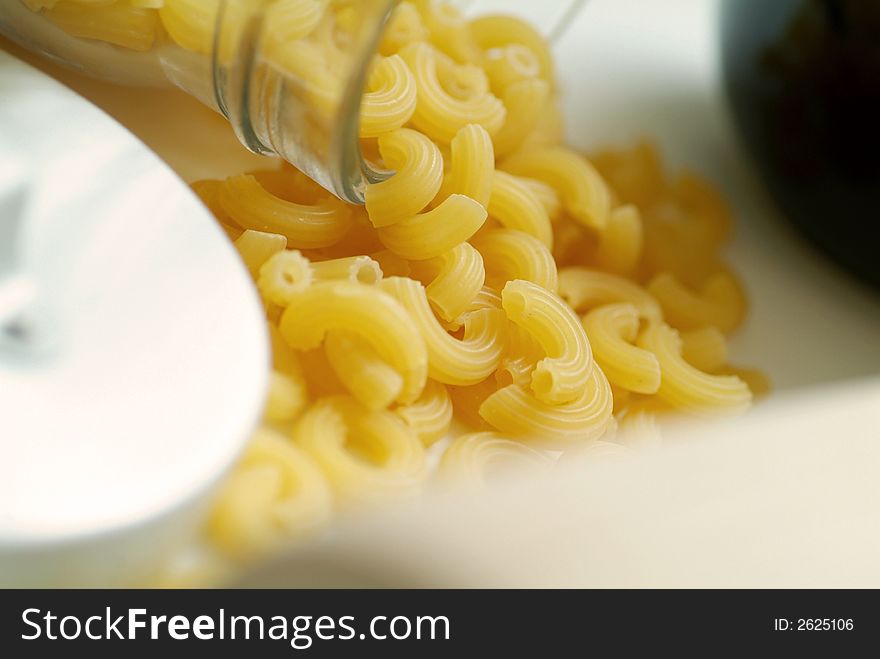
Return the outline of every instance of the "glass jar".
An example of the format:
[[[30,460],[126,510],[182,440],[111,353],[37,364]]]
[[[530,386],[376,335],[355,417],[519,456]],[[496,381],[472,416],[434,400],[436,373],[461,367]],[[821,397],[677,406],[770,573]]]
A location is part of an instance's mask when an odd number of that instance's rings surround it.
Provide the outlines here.
[[[360,103],[368,71],[398,0],[0,0],[0,31],[22,45],[90,75],[118,83],[141,86],[176,85],[225,116],[246,148],[261,154],[280,156],[345,201],[363,204],[365,185],[391,175],[362,156],[359,128]],[[423,18],[436,23],[435,29],[466,29],[465,13],[495,11],[517,14],[534,22],[537,28],[552,39],[584,0],[544,0],[541,4],[525,0],[485,0],[438,3],[431,0],[413,0]]]

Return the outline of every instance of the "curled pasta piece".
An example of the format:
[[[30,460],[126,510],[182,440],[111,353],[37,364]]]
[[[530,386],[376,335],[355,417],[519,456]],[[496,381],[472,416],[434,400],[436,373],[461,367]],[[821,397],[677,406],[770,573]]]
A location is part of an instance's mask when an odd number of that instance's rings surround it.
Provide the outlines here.
[[[480,233],[471,241],[482,256],[486,270],[486,280],[490,287],[501,290],[508,282],[519,279],[531,282],[555,294],[558,286],[558,278],[556,264],[550,251],[540,240],[526,233],[509,229],[497,229]]]
[[[447,331],[455,333],[462,329],[468,314],[475,311],[489,309],[501,310],[501,298],[499,293],[494,289],[485,285],[477,294],[464,311],[464,312],[452,321],[445,321],[441,319],[441,324]]]
[[[598,307],[583,317],[582,322],[590,341],[595,359],[612,385],[640,394],[654,394],[659,390],[661,379],[661,369],[657,357],[652,353],[633,345],[638,336],[640,324],[640,313],[632,304],[614,304]]]
[[[644,289],[631,281],[620,276],[580,267],[569,267],[559,271],[559,295],[578,313],[583,313],[595,307],[610,303],[625,302],[632,304],[637,308],[641,317],[648,321],[661,321],[663,316],[659,303]]]
[[[413,43],[403,48],[400,52],[415,77],[418,97],[417,107],[412,119],[413,125],[432,139],[448,144],[460,129],[469,123],[480,124],[490,135],[494,135],[503,125],[506,115],[506,111],[502,102],[489,92],[478,96],[462,99],[453,96],[442,86],[437,69],[437,58],[440,56],[433,47],[425,43]]]
[[[648,285],[648,290],[660,303],[667,321],[675,327],[682,330],[689,330],[712,325],[727,333],[737,328],[745,318],[746,310],[746,302],[744,292],[735,278],[727,272],[719,272],[708,279],[698,293],[691,291],[678,281],[674,275],[668,273],[657,275]]]
[[[404,278],[387,278],[378,286],[397,300],[406,310],[419,330],[427,348],[429,377],[445,384],[464,386],[478,383],[492,374],[499,365],[504,349],[506,337],[506,320],[502,311],[498,309],[483,309],[470,312],[465,316],[463,338],[459,340],[446,332],[433,315],[424,288],[419,282]]]
[[[386,165],[397,172],[392,177],[384,181],[366,186],[365,206],[374,227],[387,227],[414,215],[426,207],[439,191],[443,177],[443,158],[437,146],[429,139],[417,131],[403,128],[379,137],[379,148]]]
[[[538,400],[551,405],[568,403],[577,399],[583,392],[593,366],[591,347],[584,330],[576,315],[557,295],[529,281],[515,280],[508,283],[502,291],[502,304],[508,319],[529,332],[542,347],[546,355],[536,366],[532,374],[531,388]]]
[[[536,55],[525,45],[514,43],[502,47],[489,50],[486,54],[483,63],[492,88],[497,94],[501,94],[513,84],[538,78],[541,76],[541,64]]]
[[[550,218],[544,206],[529,184],[525,180],[502,171],[496,171],[493,178],[491,198],[488,207],[489,215],[507,228],[522,231],[538,239],[552,251],[553,245],[553,230]]]
[[[493,188],[493,176],[495,164],[495,157],[492,139],[483,127],[476,124],[468,124],[459,130],[451,144],[451,167],[443,182],[440,194],[440,201],[452,194],[462,194],[480,203],[484,208],[488,208]]]
[[[212,540],[225,552],[234,556],[245,556],[271,548],[278,540],[298,538],[316,530],[328,521],[332,507],[332,498],[327,482],[314,460],[302,450],[274,431],[263,429],[257,431],[239,463],[221,487],[208,520],[207,531]]]
[[[302,204],[288,201],[275,196],[262,187],[255,177],[249,174],[228,178],[219,193],[219,203],[232,219],[243,228],[285,235],[289,246],[298,249],[313,249],[331,246],[343,239],[352,226],[351,212],[343,203],[328,194],[314,204]]]
[[[501,432],[524,440],[564,445],[579,441],[596,440],[604,434],[612,422],[613,402],[610,387],[600,368],[593,368],[587,383],[575,400],[561,405],[551,405],[539,400],[526,389],[515,384],[500,389],[486,398],[479,409],[480,415],[493,427]]]
[[[252,277],[255,279],[259,276],[260,268],[274,255],[285,250],[288,241],[284,235],[250,230],[245,230],[234,242],[235,247]]]
[[[158,13],[165,30],[174,41],[185,49],[204,55],[211,55],[213,51],[215,30],[220,9],[220,0],[165,0]]]
[[[655,354],[660,364],[662,375],[660,388],[657,393],[659,399],[677,409],[695,413],[703,413],[717,410],[734,412],[744,410],[751,403],[752,395],[747,385],[737,376],[709,375],[688,364],[681,355],[681,340],[677,332],[665,323],[648,324],[638,339],[638,346]]]
[[[614,273],[627,275],[633,273],[641,258],[644,239],[641,216],[637,207],[630,205],[616,208],[610,215],[608,225],[601,235],[594,256],[595,261],[598,267]]]
[[[298,350],[306,351],[319,347],[328,331],[349,331],[365,341],[379,356],[404,378],[404,385],[396,401],[405,404],[414,401],[421,393],[426,381],[428,368],[428,352],[418,327],[404,307],[392,297],[375,286],[367,286],[344,281],[317,282],[297,296],[281,317],[280,332],[289,345]]]
[[[541,203],[551,221],[555,221],[561,215],[562,207],[560,196],[553,187],[535,179],[519,177],[519,180],[524,183]]]
[[[507,87],[503,93],[502,100],[507,111],[505,122],[495,136],[496,155],[500,158],[505,157],[523,145],[528,136],[534,131],[540,120],[551,94],[551,87],[547,81],[540,79],[533,79],[516,82]]]
[[[316,262],[312,262],[311,266],[315,281],[340,280],[346,280],[368,285],[374,285],[383,278],[383,272],[379,264],[368,256],[353,256]]]
[[[201,201],[213,215],[229,238],[234,241],[238,239],[243,233],[243,229],[237,225],[221,206],[219,200],[220,194],[223,187],[223,182],[218,180],[206,179],[191,183],[191,188]]]
[[[76,37],[102,41],[135,51],[146,52],[153,48],[158,35],[159,21],[156,12],[148,8],[139,8],[126,3],[120,3],[96,5],[81,3],[60,2],[46,5],[42,15],[66,32]]]
[[[717,327],[709,326],[703,328],[679,333],[682,340],[682,354],[685,360],[697,369],[707,372],[717,372],[727,363],[728,357],[727,339]]]
[[[451,3],[440,0],[414,0],[414,4],[418,9],[435,45],[450,57],[459,62],[479,63],[482,58],[482,53],[472,38],[468,24],[462,15],[460,10]]]
[[[264,418],[268,423],[277,424],[283,424],[293,421],[306,405],[307,399],[306,384],[304,378],[273,371],[270,377],[269,388],[264,413]]]
[[[523,46],[528,49],[537,60],[542,78],[552,83],[554,78],[554,63],[548,43],[537,29],[527,22],[515,16],[499,14],[480,16],[470,22],[470,31],[473,38],[480,48],[486,51],[503,48],[512,44]]]
[[[371,71],[366,92],[362,97],[360,115],[360,137],[365,138],[377,137],[400,128],[408,122],[415,111],[417,99],[415,81],[404,61],[397,54],[389,57],[378,59]]]
[[[270,27],[265,32],[265,40],[281,43],[287,43],[303,39],[313,33],[318,27],[326,13],[328,0],[274,0],[265,8],[264,24]]]
[[[390,16],[384,30],[379,50],[382,55],[389,56],[398,52],[405,46],[414,43],[428,40],[430,35],[428,30],[425,26],[419,11],[411,2],[404,1],[397,4]]]
[[[439,464],[438,475],[447,483],[460,487],[480,489],[488,485],[490,481],[500,477],[520,476],[524,474],[546,471],[554,464],[547,456],[532,448],[493,432],[483,432],[462,435],[456,438],[445,451]]]
[[[349,397],[329,397],[319,401],[304,413],[293,429],[293,440],[318,463],[341,502],[347,505],[377,501],[412,492],[418,488],[424,480],[426,468],[424,449],[416,434],[395,414],[386,410],[371,411]]]
[[[374,410],[386,409],[399,397],[403,387],[403,377],[377,354],[369,344],[355,334],[347,332],[328,332],[325,341],[325,354],[336,375],[350,393],[362,404],[369,409]]]
[[[504,160],[501,165],[502,169],[516,175],[538,179],[554,187],[559,193],[566,211],[575,219],[587,227],[601,231],[607,226],[611,208],[611,195],[609,187],[591,164],[584,158],[570,149],[559,147],[549,147],[520,151]]]
[[[511,324],[508,333],[508,344],[500,366],[495,375],[496,380],[500,386],[507,386],[511,384],[516,384],[526,387],[530,386],[532,373],[536,365],[545,355],[543,349],[529,332],[517,325]]]
[[[313,271],[310,262],[300,252],[293,250],[284,250],[273,255],[261,266],[257,282],[257,286],[264,299],[280,307],[287,307],[295,296],[311,285],[313,278]]]
[[[477,202],[465,196],[453,194],[436,208],[393,225],[378,230],[380,240],[390,250],[408,260],[417,261],[438,257],[471,238],[486,223],[487,211]]]
[[[484,287],[486,276],[482,257],[479,251],[468,243],[462,243],[438,258],[427,261],[413,263],[412,270],[418,280],[426,284],[426,292],[428,299],[440,318],[450,323],[463,314]]]
[[[453,404],[446,386],[433,380],[428,380],[422,395],[414,403],[396,408],[395,413],[418,435],[424,446],[430,446],[443,437],[449,431],[453,418]]]

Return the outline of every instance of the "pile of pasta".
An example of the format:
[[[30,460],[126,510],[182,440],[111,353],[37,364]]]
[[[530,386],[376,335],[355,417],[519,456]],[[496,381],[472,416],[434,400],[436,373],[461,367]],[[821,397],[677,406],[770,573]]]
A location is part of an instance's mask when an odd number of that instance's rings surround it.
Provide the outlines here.
[[[242,557],[322,528],[334,512],[392,498],[411,497],[435,480],[455,487],[478,487],[499,469],[545,468],[560,455],[587,446],[611,447],[647,435],[657,416],[670,412],[693,415],[741,412],[769,386],[760,372],[728,364],[728,337],[744,320],[748,307],[741,284],[720,255],[732,225],[727,204],[710,184],[691,172],[669,176],[651,144],[585,156],[566,146],[551,53],[539,32],[515,17],[497,15],[468,19],[447,3],[424,0],[399,2],[386,26],[362,99],[360,134],[364,155],[396,174],[367,188],[365,206],[346,205],[289,165],[193,184],[234,242],[264,302],[274,361],[263,423],[220,492],[207,531],[212,542],[225,556]],[[131,2],[130,9],[163,8],[163,17],[186,0]],[[292,0],[285,4],[333,12],[346,3]],[[64,3],[30,0],[58,19]],[[439,452],[439,467],[428,468]]]

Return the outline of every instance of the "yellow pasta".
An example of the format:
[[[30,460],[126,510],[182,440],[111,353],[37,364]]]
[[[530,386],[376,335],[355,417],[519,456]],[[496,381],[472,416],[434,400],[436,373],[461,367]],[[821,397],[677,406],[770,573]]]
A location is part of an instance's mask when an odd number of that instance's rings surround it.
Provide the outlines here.
[[[596,362],[600,366],[612,385],[640,394],[654,394],[659,391],[661,379],[661,368],[657,357],[652,353],[633,345],[639,335],[640,317],[638,309],[630,304],[611,304],[596,308],[583,317],[582,322],[590,342]]]
[[[486,280],[483,258],[479,251],[466,242],[461,244],[437,258],[412,264],[411,269],[415,277],[426,284],[426,293],[429,301],[439,317],[448,322],[452,322],[462,314],[479,294]]]
[[[531,282],[555,294],[558,287],[558,276],[555,262],[551,253],[543,243],[529,234],[509,229],[496,229],[479,233],[471,242],[482,256],[486,271],[486,281],[491,287],[500,290],[510,281],[518,279]]]
[[[378,283],[383,277],[383,272],[378,262],[367,256],[355,256],[323,261],[311,262],[311,269],[313,273],[314,281],[345,280],[370,285]]]
[[[421,396],[411,404],[397,407],[394,411],[419,437],[425,447],[430,446],[445,436],[449,430],[452,423],[454,411],[452,401],[446,386],[438,382],[429,379]]]
[[[140,8],[122,2],[110,4],[95,5],[63,0],[43,7],[43,15],[59,27],[73,36],[102,41],[133,50],[144,52],[152,49],[157,39],[159,22],[156,12],[150,9]]]
[[[518,177],[518,180],[525,184],[539,201],[544,208],[546,213],[552,222],[557,220],[560,216],[562,211],[561,199],[555,189],[549,185],[535,179]]]
[[[300,252],[293,250],[285,250],[272,255],[260,268],[257,284],[259,290],[264,299],[280,307],[287,307],[295,296],[311,285],[314,277],[311,264]]]
[[[635,306],[643,319],[650,321],[662,321],[663,314],[659,304],[647,291],[628,279],[615,275],[580,267],[569,267],[559,271],[559,294],[576,312],[582,313],[601,305],[618,302],[626,302]]]
[[[292,434],[294,442],[316,461],[328,479],[341,504],[346,505],[362,504],[414,492],[423,482],[426,470],[424,449],[416,434],[395,414],[385,410],[371,411],[349,397],[329,397],[319,401],[306,411],[297,423]]]
[[[384,276],[400,276],[407,277],[411,275],[411,266],[409,261],[389,250],[385,249],[370,254],[370,258],[375,261],[379,265]]]
[[[404,278],[387,278],[380,283],[379,287],[395,298],[406,310],[420,331],[427,349],[429,377],[445,384],[464,386],[478,383],[492,374],[499,365],[504,348],[506,333],[506,323],[503,312],[497,309],[479,309],[465,315],[463,337],[458,339],[448,333],[439,323],[431,310],[424,288],[419,282]]]
[[[354,397],[368,409],[379,410],[388,408],[400,395],[404,383],[403,378],[392,366],[382,359],[368,343],[356,335],[348,332],[337,331],[328,333],[325,340],[325,354],[337,377]]]
[[[470,30],[472,37],[479,47],[486,51],[505,47],[514,44],[526,47],[537,60],[541,77],[547,81],[552,83],[554,79],[554,70],[553,59],[548,45],[543,36],[533,26],[519,18],[511,15],[487,15],[478,17],[470,22]]]
[[[298,249],[313,249],[331,246],[343,239],[351,227],[352,212],[340,201],[327,194],[314,204],[304,204],[288,201],[275,196],[262,187],[254,176],[244,175],[228,178],[219,193],[219,202],[226,213],[242,228],[285,235],[289,246]]]
[[[514,43],[498,48],[493,48],[486,53],[483,65],[485,69],[493,90],[497,94],[503,94],[512,84],[541,78],[541,64],[536,55],[525,45]]]
[[[205,55],[211,55],[214,47],[214,35],[220,8],[220,0],[164,0],[163,4],[158,13],[164,28],[174,41],[184,48]]]
[[[453,194],[434,209],[378,230],[379,239],[390,250],[406,259],[414,261],[425,260],[440,256],[473,236],[483,225],[487,217],[487,212],[479,203],[465,196]]]
[[[500,158],[507,156],[523,146],[529,136],[539,124],[549,101],[551,93],[551,85],[543,79],[530,79],[513,83],[506,88],[502,96],[502,100],[507,112],[504,123],[495,136],[495,145],[496,155]]]
[[[727,412],[738,412],[747,408],[751,401],[752,395],[747,385],[736,376],[716,375],[706,374],[687,363],[681,355],[681,339],[676,331],[664,323],[653,323],[643,330],[638,340],[638,346],[655,354],[660,364],[662,375],[660,388],[657,393],[658,398],[676,409],[694,413]]]
[[[403,47],[412,43],[426,41],[430,35],[417,8],[410,2],[403,1],[397,4],[387,21],[380,44],[379,50],[382,55],[389,56],[399,52]]]
[[[440,48],[449,56],[459,62],[467,62],[476,63],[482,59],[482,54],[479,48],[472,38],[469,26],[459,10],[450,3],[439,0],[413,0],[414,4],[418,9],[434,44]]]
[[[221,488],[208,521],[207,530],[210,538],[226,553],[240,557],[267,550],[281,539],[301,537],[320,528],[329,518],[332,507],[331,494],[324,477],[315,462],[303,451],[275,432],[263,429],[257,431],[243,457]]]
[[[618,274],[627,275],[634,272],[642,255],[643,239],[643,232],[641,216],[636,206],[628,205],[614,209],[609,217],[608,225],[601,234],[594,256],[595,263],[600,268]]]
[[[521,280],[515,280],[508,283],[502,291],[502,302],[504,310],[509,320],[528,331],[542,347],[546,355],[536,366],[531,379],[531,389],[539,400],[550,405],[568,403],[577,399],[582,393],[593,368],[591,348],[585,332],[574,312],[556,295],[533,283]]]
[[[672,274],[660,274],[649,283],[647,288],[662,306],[664,315],[668,322],[678,329],[685,330],[695,329],[709,325],[715,326],[725,333],[736,329],[745,318],[746,302],[742,288],[733,276],[726,272],[720,272],[708,279],[699,292],[694,292],[686,288]]]
[[[566,445],[598,439],[604,434],[612,422],[613,402],[609,384],[600,368],[593,368],[586,385],[575,400],[561,405],[551,405],[539,400],[526,389],[515,384],[504,387],[488,396],[480,406],[479,413],[491,426],[501,432],[525,441]]]
[[[297,350],[309,350],[319,347],[328,331],[348,331],[362,338],[379,356],[404,377],[404,384],[396,402],[410,403],[420,395],[426,381],[428,369],[428,352],[417,325],[405,308],[391,296],[376,287],[343,281],[317,282],[297,296],[281,317],[280,330],[286,341]]]
[[[535,188],[525,180],[502,171],[496,171],[493,178],[491,197],[488,207],[489,215],[507,228],[522,231],[535,237],[552,250],[553,246],[553,230],[550,218],[542,201],[534,192]]]
[[[446,450],[442,456],[438,470],[438,474],[446,483],[460,487],[480,489],[499,477],[510,477],[546,471],[553,464],[549,458],[532,448],[493,432],[482,432],[462,435],[455,439]]]
[[[727,340],[724,335],[717,327],[708,326],[699,329],[681,332],[680,336],[682,341],[682,355],[687,362],[700,370],[708,372],[718,372],[728,361],[728,351]]]
[[[415,81],[404,61],[397,54],[386,58],[381,58],[376,61],[370,73],[367,90],[362,99],[360,114],[360,136],[364,138],[377,137],[402,127],[409,121],[415,111],[417,99]]]
[[[386,166],[396,171],[395,175],[387,180],[367,186],[365,196],[366,208],[374,227],[387,227],[413,216],[426,207],[439,191],[443,176],[443,158],[437,146],[429,139],[417,131],[403,128],[381,136],[379,140],[379,148]]]
[[[545,355],[542,347],[529,332],[517,325],[511,324],[509,329],[507,346],[501,363],[495,374],[495,378],[499,386],[506,386],[512,384],[516,384],[526,387],[530,386],[532,374],[537,364]]]
[[[444,56],[427,43],[413,43],[403,48],[400,53],[415,77],[418,97],[417,107],[411,121],[415,127],[429,137],[440,142],[449,143],[461,128],[472,123],[479,124],[491,135],[495,134],[503,125],[506,115],[506,111],[502,102],[489,92],[466,99],[457,98],[449,93],[442,85],[438,73],[437,58]]]
[[[559,193],[566,211],[573,217],[587,227],[601,231],[607,226],[611,208],[611,195],[608,186],[595,169],[586,159],[571,150],[559,147],[522,150],[506,159],[500,164],[503,170],[516,175],[537,179],[554,187]]]
[[[295,375],[273,371],[270,377],[269,388],[264,413],[265,420],[271,424],[285,424],[294,420],[307,404],[307,395],[305,379],[300,375]]]
[[[451,143],[451,167],[444,180],[440,194],[441,201],[452,194],[464,195],[476,201],[486,209],[489,205],[490,198],[493,193],[493,179],[495,156],[492,139],[483,127],[476,124],[468,124],[459,130]]]
[[[259,276],[260,268],[274,255],[283,251],[287,245],[287,237],[277,234],[250,230],[246,230],[234,241],[235,247],[251,275],[255,280]]]

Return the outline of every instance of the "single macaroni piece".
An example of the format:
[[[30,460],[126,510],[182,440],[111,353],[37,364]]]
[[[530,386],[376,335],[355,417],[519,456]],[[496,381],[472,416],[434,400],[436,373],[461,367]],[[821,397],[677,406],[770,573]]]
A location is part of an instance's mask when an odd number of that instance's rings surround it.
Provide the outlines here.
[[[424,480],[426,471],[424,448],[418,437],[397,415],[389,411],[371,411],[349,397],[329,397],[319,401],[306,411],[293,430],[293,441],[316,461],[327,478],[342,505],[362,504],[416,492]]]
[[[270,47],[281,46],[306,38],[318,29],[327,16],[327,10],[330,0],[272,0],[265,9],[264,24],[270,28],[265,31],[265,39],[270,42]]]
[[[415,130],[403,128],[381,136],[378,143],[380,152],[387,167],[396,170],[396,174],[387,180],[367,186],[365,196],[367,212],[373,225],[378,228],[391,226],[420,212],[435,198],[442,183],[444,166],[441,152],[431,140]]]
[[[520,280],[515,280],[508,283],[502,291],[502,303],[508,319],[530,333],[542,348],[546,356],[536,366],[532,374],[531,388],[538,400],[551,405],[569,403],[579,398],[584,390],[593,368],[591,347],[584,330],[576,315],[558,296],[531,282]]]
[[[660,364],[662,375],[660,388],[657,394],[660,399],[676,409],[699,414],[718,412],[736,412],[744,410],[751,402],[752,394],[745,382],[735,376],[709,375],[688,364],[681,355],[681,340],[677,332],[665,323],[649,324],[642,332],[638,340],[639,347],[654,353]]]
[[[379,239],[390,250],[408,260],[417,261],[438,257],[471,238],[486,223],[487,211],[477,202],[462,195],[453,194],[433,210],[420,214],[391,226],[378,229]]]
[[[403,127],[410,119],[415,111],[417,98],[415,81],[404,61],[396,54],[386,58],[378,57],[374,64],[370,74],[367,89],[361,101],[360,122],[360,137],[365,138],[377,137]]]
[[[506,87],[502,96],[502,100],[507,111],[507,115],[504,123],[495,136],[495,145],[496,155],[500,158],[505,157],[520,148],[539,123],[551,97],[551,85],[544,79],[529,79],[516,82]]]
[[[370,285],[378,283],[384,276],[380,264],[368,256],[356,256],[320,261],[313,261],[311,265],[315,281],[344,280]]]
[[[439,324],[432,311],[423,286],[417,281],[400,277],[384,279],[378,286],[400,303],[418,328],[427,348],[429,377],[445,384],[464,386],[478,383],[491,375],[498,367],[504,350],[506,335],[506,320],[502,311],[498,309],[481,309],[470,312],[465,316],[463,338],[458,339],[451,335]]]
[[[644,289],[633,282],[620,276],[580,267],[569,267],[559,271],[559,295],[579,314],[601,305],[619,302],[626,302],[636,306],[642,319],[653,322],[662,320],[663,316],[659,303]]]
[[[315,461],[302,450],[274,431],[262,429],[257,431],[239,463],[221,487],[207,525],[208,535],[224,552],[236,557],[242,557],[271,548],[277,540],[301,537],[323,526],[329,519],[332,507],[332,497],[325,478]]]
[[[487,486],[490,481],[500,477],[519,477],[524,474],[545,472],[554,463],[546,456],[538,451],[523,444],[493,432],[482,432],[462,435],[458,437],[451,443],[442,456],[438,470],[439,476],[450,485],[475,489],[481,489]]]
[[[659,391],[661,380],[661,369],[659,361],[653,353],[633,345],[639,335],[640,317],[638,309],[630,304],[612,304],[596,308],[583,317],[582,322],[590,341],[595,359],[612,385],[638,394],[654,394]]]
[[[613,210],[609,218],[608,225],[601,234],[594,257],[596,265],[600,268],[617,274],[626,275],[632,274],[638,265],[642,255],[643,243],[643,227],[640,213],[637,207],[630,205],[625,205]]]
[[[560,197],[556,190],[551,186],[535,179],[519,177],[517,179],[524,183],[541,203],[552,223],[559,219],[562,211],[562,205]]]
[[[382,55],[389,56],[398,52],[404,47],[412,43],[427,41],[430,35],[422,20],[421,16],[417,8],[410,2],[404,1],[397,4],[387,22],[382,37],[379,50]]]
[[[434,0],[412,0],[414,5],[418,8],[425,26],[430,34],[433,42],[446,54],[457,62],[477,63],[482,60],[482,52],[472,38],[468,23],[457,8],[450,3]]]
[[[272,370],[270,377],[269,388],[264,413],[264,419],[271,424],[282,425],[293,421],[304,408],[307,403],[308,397],[305,379],[301,374],[295,375]]]
[[[470,22],[470,32],[474,40],[482,50],[487,51],[513,45],[524,46],[536,59],[539,66],[539,75],[545,80],[553,85],[554,79],[554,64],[548,43],[536,28],[520,18],[509,15],[486,15],[478,17]]]
[[[574,218],[586,226],[601,232],[607,226],[611,208],[611,193],[606,183],[592,165],[583,157],[571,150],[560,147],[522,150],[504,160],[501,164],[502,169],[512,174],[541,180],[555,188],[559,193],[566,211]]]
[[[325,340],[325,354],[338,379],[355,398],[368,409],[375,410],[387,409],[399,397],[404,385],[403,377],[392,366],[382,359],[368,343],[353,333],[339,331],[328,333]]]
[[[312,284],[314,276],[311,263],[300,252],[293,250],[284,250],[273,255],[261,266],[257,282],[258,289],[265,300],[282,308],[286,308],[296,296]]]
[[[603,435],[612,423],[613,402],[610,387],[600,368],[593,368],[586,386],[574,401],[559,405],[553,405],[540,401],[525,388],[515,384],[504,387],[488,396],[479,407],[479,415],[498,431],[528,442],[557,444],[563,446],[597,439]]]
[[[675,327],[682,330],[696,329],[709,325],[714,326],[727,333],[737,328],[745,318],[747,304],[743,290],[735,278],[729,272],[720,272],[707,280],[700,291],[696,293],[686,288],[672,274],[662,274],[655,277],[648,285],[648,290],[661,304],[667,321]]]
[[[482,256],[486,271],[486,282],[493,288],[497,290],[503,289],[508,282],[519,279],[531,282],[553,293],[557,292],[558,280],[556,264],[550,251],[541,241],[524,232],[508,229],[496,229],[479,233],[471,241]]]
[[[429,378],[421,397],[411,404],[397,407],[394,411],[419,437],[424,446],[428,447],[444,437],[449,430],[453,419],[453,404],[446,386]]]
[[[284,235],[250,230],[246,230],[239,237],[234,240],[234,244],[252,278],[256,280],[259,276],[260,268],[274,255],[285,250],[288,241]]]
[[[204,55],[212,55],[214,46],[215,32],[221,4],[220,0],[164,0],[163,4],[158,13],[165,30],[176,43],[185,49]]]
[[[344,281],[317,282],[296,297],[281,317],[280,332],[290,346],[298,350],[305,351],[319,347],[328,331],[348,331],[359,336],[386,362],[404,378],[404,385],[396,402],[406,404],[416,400],[424,388],[428,370],[428,352],[417,323],[399,302],[376,286],[368,286]]]
[[[515,43],[492,49],[486,52],[483,65],[490,82],[492,90],[497,94],[503,94],[511,85],[540,78],[541,74],[541,64],[536,55],[525,45]]]
[[[428,43],[412,43],[399,51],[415,77],[418,96],[417,108],[412,118],[413,126],[430,138],[446,144],[450,143],[460,129],[471,123],[479,124],[492,136],[503,126],[506,116],[506,111],[502,102],[488,91],[483,94],[464,99],[455,97],[447,91],[441,83],[438,72],[438,59],[445,56]]]
[[[495,155],[492,139],[483,127],[477,124],[468,124],[459,130],[451,144],[451,167],[444,180],[439,197],[440,202],[452,194],[464,195],[480,203],[484,208],[488,208],[493,189],[493,174],[495,170]]]
[[[285,235],[289,246],[298,249],[315,249],[332,246],[343,239],[352,226],[352,212],[340,201],[327,194],[313,204],[302,204],[285,200],[275,196],[262,187],[256,178],[250,174],[228,178],[219,193],[219,203],[232,220],[242,228]]]
[[[694,330],[680,332],[682,343],[682,355],[686,361],[696,368],[706,372],[716,372],[723,368],[728,360],[728,351],[727,340],[723,333],[716,327],[709,326]]]
[[[486,278],[483,260],[480,252],[468,243],[460,243],[457,247],[434,259],[418,262],[413,262],[410,269],[417,279],[426,285],[426,294],[431,305],[441,319],[448,322],[452,322],[466,311],[483,288]]]
[[[493,176],[491,197],[488,207],[489,216],[507,228],[522,231],[538,239],[552,251],[553,245],[553,229],[550,218],[544,205],[535,192],[535,188],[526,180],[501,171],[496,171]]]

